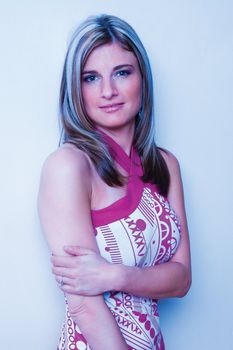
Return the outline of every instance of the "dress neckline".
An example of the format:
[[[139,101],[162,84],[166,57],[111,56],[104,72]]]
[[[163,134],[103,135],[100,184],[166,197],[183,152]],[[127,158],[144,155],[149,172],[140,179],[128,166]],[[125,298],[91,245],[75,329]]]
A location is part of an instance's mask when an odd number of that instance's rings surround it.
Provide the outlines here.
[[[142,176],[143,172],[140,158],[133,144],[131,146],[130,155],[128,155],[122,147],[110,136],[103,131],[99,129],[96,130],[99,132],[107,146],[109,150],[110,154],[114,160],[115,161],[128,173],[129,177],[129,181],[131,181],[130,179],[135,176]]]
[[[143,190],[144,184],[141,178],[143,173],[140,158],[132,144],[131,148],[130,157],[119,144],[108,135],[101,130],[96,130],[99,132],[103,140],[107,146],[112,157],[114,161],[118,163],[121,167],[125,169],[128,174],[128,179],[126,192],[125,196],[124,196],[111,204],[105,207],[98,209],[92,209],[91,211],[92,219],[94,227],[105,225],[110,222],[112,222],[128,215],[135,209],[139,203]]]
[[[130,154],[129,156],[122,147],[110,136],[101,130],[97,129],[98,131],[101,135],[105,143],[107,144],[110,154],[114,160],[115,161],[130,175],[132,175],[132,165],[134,157],[135,152],[133,148],[133,145],[131,145]]]

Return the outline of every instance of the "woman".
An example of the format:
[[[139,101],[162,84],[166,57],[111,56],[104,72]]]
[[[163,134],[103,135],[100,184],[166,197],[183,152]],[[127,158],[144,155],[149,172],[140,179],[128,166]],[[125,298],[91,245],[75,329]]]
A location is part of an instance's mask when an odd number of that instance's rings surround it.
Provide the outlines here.
[[[114,16],[102,15],[89,18],[76,30],[69,46],[65,62],[61,86],[60,105],[63,130],[61,147],[48,157],[43,167],[39,195],[39,212],[44,232],[52,253],[53,270],[60,287],[65,294],[67,307],[66,316],[58,349],[122,350],[127,349],[165,349],[159,325],[157,299],[167,297],[181,297],[187,293],[191,281],[189,242],[181,180],[178,162],[172,154],[157,147],[154,140],[153,91],[151,71],[146,51],[134,30],[124,21]]]

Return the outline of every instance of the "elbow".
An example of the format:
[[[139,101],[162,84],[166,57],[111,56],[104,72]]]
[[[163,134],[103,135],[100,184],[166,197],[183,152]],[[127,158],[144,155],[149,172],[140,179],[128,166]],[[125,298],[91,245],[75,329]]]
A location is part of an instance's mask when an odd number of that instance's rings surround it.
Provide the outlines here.
[[[68,304],[68,308],[70,316],[74,322],[85,327],[90,321],[90,319],[95,320],[98,318],[98,305],[102,305],[103,304],[105,305],[103,300],[100,298],[93,298],[85,297],[77,303],[77,299],[75,303],[69,302]]]
[[[78,305],[69,305],[69,313],[71,317],[74,321],[78,321],[76,320],[81,316],[82,318],[82,316],[87,314],[89,310],[88,309],[88,308],[84,301],[83,303],[79,303]]]
[[[190,275],[186,277],[183,281],[181,285],[180,285],[176,296],[179,298],[181,298],[187,295],[187,294],[191,287],[192,282],[191,279],[191,275]]]
[[[80,322],[81,319],[86,318],[89,312],[89,310],[85,302],[82,302],[77,305],[69,305],[68,308],[70,316],[72,319],[76,324]]]

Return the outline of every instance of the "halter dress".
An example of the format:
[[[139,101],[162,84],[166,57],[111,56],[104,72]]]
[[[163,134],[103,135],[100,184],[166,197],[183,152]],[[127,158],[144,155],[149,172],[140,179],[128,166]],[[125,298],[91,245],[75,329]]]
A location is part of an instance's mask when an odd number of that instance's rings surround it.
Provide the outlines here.
[[[129,173],[126,195],[109,206],[102,209],[92,211],[92,220],[100,253],[106,260],[114,264],[121,264],[143,268],[160,264],[169,261],[176,252],[180,239],[180,227],[178,218],[165,197],[159,194],[158,188],[150,183],[145,183],[141,180],[142,168],[139,156],[132,146],[130,158],[125,152],[112,138],[104,133],[104,139],[108,146],[113,159]],[[165,350],[164,343],[159,324],[158,300],[134,295],[122,291],[104,292],[104,299],[115,319],[130,350]],[[70,316],[68,305],[66,302],[66,313],[57,350],[92,350],[79,329]]]

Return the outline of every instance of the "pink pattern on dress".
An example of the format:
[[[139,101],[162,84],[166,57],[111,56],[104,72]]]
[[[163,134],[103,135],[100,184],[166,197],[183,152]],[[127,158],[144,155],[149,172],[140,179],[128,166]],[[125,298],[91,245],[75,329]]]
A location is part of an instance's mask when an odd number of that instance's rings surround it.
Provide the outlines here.
[[[111,263],[138,266],[142,268],[168,262],[176,252],[180,239],[180,227],[178,218],[170,206],[168,200],[160,195],[156,186],[148,183],[143,183],[141,179],[142,171],[139,157],[132,146],[131,158],[129,158],[120,146],[108,136],[103,134],[105,140],[115,161],[121,165],[129,174],[128,188],[126,196],[109,206],[103,209],[92,211],[92,219],[96,234],[96,240],[102,256]],[[130,350],[164,350],[165,346],[159,325],[158,300],[133,295],[121,291],[117,292],[104,292],[104,300],[112,313],[128,345]],[[91,350],[80,330],[70,317],[67,304],[66,314],[59,343],[57,350]]]

